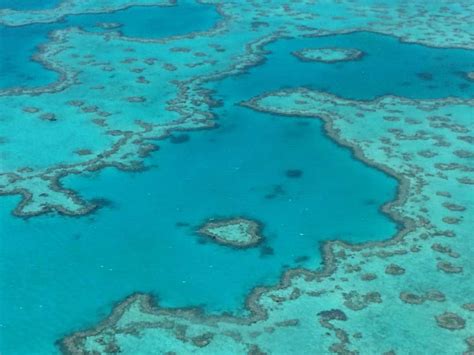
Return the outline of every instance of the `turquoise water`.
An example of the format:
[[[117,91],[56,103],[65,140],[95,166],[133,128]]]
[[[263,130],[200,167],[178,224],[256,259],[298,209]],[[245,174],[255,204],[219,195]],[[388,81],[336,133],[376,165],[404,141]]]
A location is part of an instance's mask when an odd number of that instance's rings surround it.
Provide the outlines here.
[[[5,9],[5,8],[9,9],[18,10],[41,10],[53,8],[59,4],[62,0],[0,0],[0,9]]]
[[[324,135],[320,121],[272,116],[240,107],[237,103],[263,91],[286,86],[310,85],[350,97],[366,98],[388,93],[395,93],[414,97],[418,94],[399,80],[406,77],[414,86],[422,87],[426,82],[417,80],[416,73],[426,70],[426,61],[407,66],[401,62],[392,69],[383,71],[385,80],[363,80],[364,89],[353,83],[353,75],[361,75],[356,68],[366,68],[366,61],[390,68],[392,57],[366,47],[368,55],[364,60],[333,65],[298,62],[288,51],[306,46],[348,41],[359,49],[370,40],[377,45],[395,46],[400,53],[416,50],[461,61],[465,51],[457,51],[459,58],[449,50],[431,49],[399,43],[391,38],[372,34],[354,34],[332,38],[279,41],[267,47],[272,51],[264,65],[251,69],[247,74],[227,79],[210,86],[225,104],[215,109],[220,127],[215,130],[188,132],[189,139],[179,145],[169,140],[161,141],[161,150],[146,162],[153,168],[143,173],[128,174],[110,169],[84,177],[70,177],[63,180],[66,186],[80,191],[85,198],[103,198],[112,202],[94,215],[80,218],[67,218],[60,216],[43,216],[27,220],[11,217],[10,212],[18,201],[17,197],[3,198],[0,212],[2,229],[0,253],[1,294],[0,298],[2,334],[0,348],[5,353],[27,353],[32,347],[43,353],[53,353],[55,340],[73,330],[92,325],[107,315],[115,302],[136,291],[150,292],[156,295],[164,306],[200,305],[213,312],[242,309],[244,299],[249,290],[257,285],[274,283],[286,268],[298,266],[317,268],[321,260],[318,250],[320,241],[337,238],[352,242],[384,239],[394,234],[398,227],[379,211],[381,204],[394,198],[396,182],[382,173],[353,159],[349,150],[340,147]],[[266,240],[262,247],[245,251],[234,250],[210,243],[202,244],[202,240],[193,233],[194,228],[211,216],[228,216],[243,215],[263,221]],[[443,76],[436,71],[438,80],[452,82],[458,78],[455,70],[445,69]],[[286,172],[289,168],[302,170],[301,178],[288,178]],[[453,84],[449,95],[464,95],[464,90]]]
[[[135,291],[154,292],[165,306],[203,305],[213,311],[230,310],[242,307],[245,296],[255,285],[275,283],[284,268],[299,265],[314,267],[319,264],[318,241],[330,238],[341,238],[353,242],[387,237],[395,232],[395,225],[378,212],[379,205],[394,197],[396,182],[352,159],[349,150],[340,148],[322,134],[320,122],[300,119],[294,120],[257,113],[230,104],[219,110],[221,129],[190,133],[190,141],[180,144],[163,142],[160,152],[147,163],[159,166],[143,174],[126,174],[110,169],[87,179],[72,177],[65,180],[65,185],[80,190],[85,197],[106,198],[113,204],[92,216],[78,219],[55,216],[40,217],[25,221],[8,217],[11,204],[3,211],[5,235],[2,251],[1,271],[11,270],[2,281],[9,289],[2,296],[2,311],[9,322],[5,325],[4,344],[22,349],[21,335],[28,329],[35,349],[48,349],[53,341],[70,330],[93,324],[108,313],[114,302]],[[202,245],[192,231],[207,218],[216,215],[228,216],[243,215],[261,220],[265,225],[266,246],[274,250],[271,256],[261,248],[245,251],[238,251],[213,244]],[[299,180],[286,177],[287,169],[302,169],[303,175]],[[272,199],[264,197],[274,191],[275,186],[280,186],[284,193]],[[226,96],[236,89],[232,80],[221,91]],[[308,257],[307,262],[296,262],[297,257]],[[189,223],[189,227],[176,227],[176,223]]]
[[[96,25],[101,22],[111,22],[123,24],[117,30],[127,37],[159,38],[188,33],[194,31],[200,31],[207,30],[213,27],[220,17],[214,6],[205,6],[189,1],[183,1],[179,6],[163,7],[150,7],[138,6],[111,13],[75,15],[68,16],[61,22],[46,24],[37,24],[16,27],[0,26],[0,89],[9,87],[26,86],[34,87],[50,84],[58,78],[58,74],[43,67],[41,63],[31,61],[31,57],[38,51],[38,46],[45,42],[49,33],[54,30],[72,27],[80,27],[87,31],[106,31]]]

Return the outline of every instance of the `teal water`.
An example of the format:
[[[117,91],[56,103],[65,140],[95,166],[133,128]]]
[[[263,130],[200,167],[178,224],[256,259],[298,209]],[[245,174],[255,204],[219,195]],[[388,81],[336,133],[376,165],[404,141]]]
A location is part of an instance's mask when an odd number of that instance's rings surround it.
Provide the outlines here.
[[[57,6],[62,0],[0,0],[0,9],[26,10],[41,10],[53,8]]]
[[[365,100],[388,94],[412,98],[441,98],[451,96],[467,98],[474,96],[474,85],[463,77],[462,72],[474,71],[474,51],[459,49],[438,49],[414,44],[402,43],[396,38],[368,32],[358,32],[344,35],[292,40],[284,39],[273,43],[266,47],[270,51],[280,54],[261,69],[260,77],[265,79],[258,81],[258,88],[264,91],[273,89],[274,76],[277,75],[280,84],[296,88],[300,83],[314,89],[330,92],[342,97]],[[284,55],[284,53],[300,50],[307,47],[313,48],[336,47],[356,48],[365,52],[363,60],[330,64],[317,62],[303,62],[291,55]],[[254,90],[256,82],[251,75],[245,90]]]
[[[447,82],[449,89],[432,89],[429,94],[425,92],[427,83],[416,74],[427,71],[427,61],[414,61],[408,65],[379,50],[384,45],[408,54],[410,50],[427,52],[433,57],[444,56],[439,62],[448,65],[450,60],[464,63],[465,51],[432,49],[413,45],[401,44],[389,37],[370,34],[355,34],[330,38],[280,41],[267,47],[272,51],[264,65],[249,70],[248,74],[224,80],[211,86],[225,105],[215,109],[220,127],[210,131],[188,132],[190,140],[174,145],[171,140],[161,141],[161,150],[146,162],[153,167],[145,173],[128,174],[110,169],[84,177],[69,177],[63,181],[66,186],[80,191],[85,198],[106,198],[112,203],[93,215],[81,218],[46,216],[25,220],[12,217],[10,212],[18,201],[17,197],[3,198],[0,207],[2,234],[0,241],[0,352],[7,354],[28,354],[32,348],[43,354],[55,352],[54,341],[72,330],[92,325],[107,315],[115,302],[136,291],[153,292],[164,306],[202,305],[209,311],[240,310],[245,296],[255,285],[274,283],[285,268],[298,266],[317,267],[321,260],[317,249],[321,241],[336,238],[352,242],[384,239],[394,234],[398,227],[378,210],[382,204],[394,198],[396,182],[382,173],[353,159],[348,149],[340,147],[325,136],[319,121],[282,117],[259,113],[237,106],[238,102],[265,91],[287,86],[309,85],[345,96],[363,99],[389,93],[413,97],[420,95],[441,95],[443,90],[453,96],[463,96],[469,88],[460,88],[457,64],[451,69],[430,69],[434,74],[431,81]],[[265,225],[264,233],[267,239],[262,248],[239,251],[208,243],[203,245],[192,230],[208,217],[242,215],[261,220]],[[307,46],[341,45],[344,40],[369,54],[361,61],[329,65],[299,62],[288,52]],[[300,169],[303,173],[299,179],[286,177],[287,169]],[[370,71],[366,61],[381,68]],[[362,47],[371,39],[373,47]],[[412,85],[407,85],[400,78],[406,78]],[[177,227],[177,223],[188,223],[183,227]]]
[[[111,13],[73,15],[65,17],[63,21],[49,24],[37,24],[16,27],[0,26],[0,89],[22,86],[36,87],[46,85],[55,81],[59,77],[56,72],[46,69],[41,63],[31,60],[32,56],[38,52],[38,46],[47,41],[48,33],[55,30],[71,27],[79,27],[87,31],[120,31],[124,36],[144,38],[160,38],[211,29],[220,18],[214,6],[206,6],[190,1],[183,1],[177,6],[164,7],[154,6],[150,7],[144,6],[132,7]],[[112,30],[104,30],[96,25],[101,22],[111,22],[123,24],[120,28]]]
[[[79,189],[86,198],[107,198],[113,204],[90,217],[77,219],[54,216],[39,217],[25,221],[9,217],[10,204],[2,212],[5,235],[1,261],[2,283],[10,286],[1,297],[2,312],[6,318],[3,346],[12,345],[14,349],[23,349],[22,334],[28,330],[31,335],[28,346],[33,343],[35,349],[50,349],[53,340],[73,329],[92,325],[106,315],[113,303],[136,291],[153,292],[167,306],[204,305],[207,310],[218,311],[241,308],[246,294],[256,285],[275,283],[284,268],[298,266],[316,267],[321,260],[318,250],[320,240],[340,238],[353,242],[386,238],[395,232],[395,225],[378,212],[378,206],[394,197],[396,183],[379,172],[353,160],[348,150],[340,148],[322,134],[320,122],[300,119],[294,120],[257,113],[230,105],[219,110],[221,129],[190,133],[190,141],[180,144],[163,142],[160,152],[147,163],[159,166],[142,174],[126,174],[110,169],[86,178],[71,177],[65,180],[65,186]],[[217,215],[226,216],[243,215],[261,220],[265,225],[266,246],[274,250],[270,256],[261,248],[245,251],[238,251],[210,243],[202,245],[192,231],[206,219]],[[301,169],[304,175],[299,179],[289,179],[284,172],[289,169]],[[276,185],[285,192],[272,199],[265,198],[274,191]],[[189,227],[177,228],[176,223],[189,223]],[[307,257],[306,262],[298,262],[297,257]],[[226,90],[233,90],[233,83],[229,82]]]
[[[383,238],[394,233],[396,227],[378,212],[378,205],[394,197],[395,182],[382,174],[353,160],[347,150],[338,147],[321,134],[321,125],[318,121],[292,120],[251,113],[243,117],[235,117],[236,111],[221,119],[222,128],[212,131],[191,133],[191,140],[183,144],[164,143],[160,152],[149,163],[160,166],[142,174],[125,174],[109,169],[91,178],[70,178],[65,181],[67,186],[81,189],[85,197],[100,197],[112,200],[114,204],[89,218],[40,217],[26,221],[10,218],[7,211],[13,207],[11,203],[2,210],[4,233],[2,254],[9,257],[1,260],[2,285],[10,285],[1,298],[2,312],[6,319],[2,345],[25,350],[22,336],[27,330],[30,335],[28,346],[34,345],[34,349],[49,349],[51,342],[68,331],[92,324],[104,317],[115,302],[135,291],[153,292],[165,306],[205,305],[208,310],[230,310],[241,307],[248,290],[257,285],[275,283],[286,265],[293,267],[299,264],[314,267],[319,264],[318,241],[337,237],[352,241]],[[245,215],[265,222],[266,246],[273,249],[273,255],[262,255],[262,249],[238,251],[209,243],[203,246],[191,230],[207,218],[216,215],[228,216]],[[303,168],[303,178],[296,180],[286,178],[285,171],[290,168]],[[273,192],[276,185],[280,185],[286,194],[270,199],[264,197]],[[310,257],[305,263],[297,263],[295,259],[302,256]],[[176,228],[178,222],[190,223],[189,227]]]

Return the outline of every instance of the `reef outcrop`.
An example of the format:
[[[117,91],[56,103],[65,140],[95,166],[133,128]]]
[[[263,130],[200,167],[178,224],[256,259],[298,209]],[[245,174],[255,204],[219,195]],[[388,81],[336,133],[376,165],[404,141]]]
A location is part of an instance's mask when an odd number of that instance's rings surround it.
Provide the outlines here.
[[[237,217],[239,218],[222,219],[212,220],[207,222],[198,229],[197,233],[203,236],[207,237],[216,242],[223,245],[239,248],[246,248],[255,246],[261,242],[263,238],[261,234],[261,224],[253,220]]]

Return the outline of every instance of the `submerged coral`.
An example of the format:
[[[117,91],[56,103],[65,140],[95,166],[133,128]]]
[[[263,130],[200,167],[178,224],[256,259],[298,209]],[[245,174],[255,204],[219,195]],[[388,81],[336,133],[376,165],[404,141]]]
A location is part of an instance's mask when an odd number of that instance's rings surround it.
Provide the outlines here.
[[[474,227],[474,220],[464,218],[462,224],[450,225],[443,221],[448,198],[450,206],[461,205],[466,209],[451,208],[450,212],[461,216],[474,207],[469,195],[470,185],[459,183],[461,177],[471,177],[474,171],[452,152],[459,149],[470,149],[471,144],[459,138],[460,132],[468,133],[473,100],[411,100],[389,96],[371,101],[346,100],[329,94],[302,89],[268,93],[244,104],[254,109],[287,115],[320,118],[324,120],[329,134],[340,143],[353,149],[357,157],[398,178],[400,182],[399,199],[384,207],[395,218],[404,222],[405,228],[393,239],[383,243],[370,243],[360,246],[353,246],[340,242],[329,242],[324,245],[325,268],[319,271],[293,270],[286,273],[278,286],[270,288],[256,288],[246,301],[251,315],[247,317],[217,316],[203,316],[196,311],[164,309],[153,305],[147,295],[134,295],[119,305],[105,322],[95,329],[75,334],[63,340],[63,350],[71,352],[78,350],[100,351],[104,347],[96,342],[106,334],[124,346],[123,351],[132,353],[134,348],[147,349],[158,339],[164,339],[158,351],[192,351],[191,338],[209,332],[214,335],[202,350],[212,353],[223,346],[235,353],[257,348],[268,353],[308,351],[357,351],[374,352],[385,351],[410,352],[417,348],[442,353],[464,352],[464,341],[472,330],[471,315],[462,305],[469,303],[474,290],[469,280],[472,273],[469,233]],[[442,155],[427,158],[417,154],[421,142],[424,149],[435,146]],[[406,125],[402,118],[408,116],[421,122],[415,126]],[[457,164],[455,169],[444,170],[436,167],[442,163]],[[406,342],[398,337],[404,332],[415,335]],[[292,319],[294,326],[281,328],[277,325]],[[140,333],[140,339],[127,335],[130,329]],[[178,336],[176,329],[186,329],[186,337]],[[371,273],[370,283],[358,276]],[[455,251],[457,255],[449,256],[443,253]],[[418,332],[420,326],[431,331]],[[284,344],[279,340],[283,336],[287,339]],[[444,311],[455,308],[456,313]],[[328,327],[335,332],[327,334]],[[322,321],[315,321],[318,314]],[[170,325],[164,326],[165,319]]]
[[[333,240],[323,245],[324,267],[317,270],[294,269],[286,272],[276,287],[256,287],[247,298],[248,315],[205,315],[197,309],[171,309],[155,304],[150,294],[134,294],[118,304],[109,317],[94,329],[76,332],[59,341],[65,353],[136,353],[183,352],[276,353],[377,352],[401,352],[460,353],[472,350],[473,308],[472,218],[474,177],[472,120],[473,100],[463,99],[412,100],[390,95],[367,101],[350,100],[319,91],[301,88],[264,93],[242,105],[264,112],[323,120],[329,137],[353,150],[355,157],[399,180],[398,198],[383,209],[401,224],[401,231],[391,240],[355,245]],[[331,4],[331,13],[342,15],[328,18],[324,4],[308,0],[299,2],[203,1],[217,5],[223,20],[208,31],[160,39],[128,38],[118,33],[89,33],[77,28],[55,31],[35,59],[61,74],[58,81],[43,88],[11,88],[0,93],[4,130],[15,134],[1,139],[4,150],[0,180],[0,194],[23,196],[14,214],[26,217],[53,211],[70,215],[84,215],[94,210],[99,204],[81,199],[77,192],[62,187],[61,179],[68,175],[92,172],[110,166],[129,171],[144,170],[144,158],[157,147],[149,142],[169,137],[173,143],[185,143],[190,136],[174,132],[213,128],[216,124],[211,109],[218,104],[203,84],[241,73],[264,60],[264,45],[283,37],[318,36],[355,31],[370,31],[396,36],[402,40],[437,47],[474,48],[473,34],[468,19],[474,10],[472,2],[426,4],[421,2],[393,4],[385,3],[361,5],[345,0]],[[1,11],[0,22],[13,26],[54,21],[68,14],[117,9],[132,4],[109,2],[99,8],[70,0],[55,9],[36,12]],[[285,173],[292,178],[302,177],[301,170],[291,169]],[[276,188],[267,199],[286,194],[282,188]],[[428,72],[419,73],[424,82],[434,78]]]
[[[230,219],[222,219],[212,220],[206,223],[198,229],[197,233],[210,238],[218,243],[239,248],[246,248],[254,246],[261,242],[263,237],[261,235],[261,224],[255,221],[243,218],[232,218]]]
[[[337,62],[346,61],[358,60],[362,58],[364,54],[363,52],[357,49],[349,48],[306,48],[292,53],[299,59],[305,61],[314,61],[328,63],[333,63]]]

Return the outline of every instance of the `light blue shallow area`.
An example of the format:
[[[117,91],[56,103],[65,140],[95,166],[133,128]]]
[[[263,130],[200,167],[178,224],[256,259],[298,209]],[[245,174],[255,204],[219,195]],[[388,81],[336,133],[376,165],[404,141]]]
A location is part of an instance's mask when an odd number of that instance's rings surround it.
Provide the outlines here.
[[[173,144],[168,140],[161,142],[161,150],[146,162],[153,168],[143,173],[129,174],[110,169],[84,177],[70,177],[64,180],[66,186],[81,191],[85,198],[106,198],[113,203],[92,216],[77,218],[46,216],[25,220],[12,217],[9,213],[18,201],[17,197],[3,198],[0,207],[1,234],[0,243],[0,352],[7,354],[29,354],[32,348],[45,355],[54,351],[54,341],[72,330],[93,325],[107,315],[115,302],[136,291],[155,293],[163,306],[203,305],[208,311],[239,310],[243,305],[245,295],[253,286],[274,283],[285,268],[298,266],[315,267],[322,261],[317,249],[321,241],[334,238],[355,242],[384,239],[396,233],[396,225],[378,211],[381,205],[395,197],[396,182],[382,173],[353,159],[348,149],[341,148],[325,136],[319,121],[275,116],[256,112],[234,105],[261,92],[286,86],[309,85],[349,97],[366,98],[391,93],[413,97],[429,97],[444,94],[463,96],[466,90],[453,83],[462,79],[454,71],[432,67],[433,81],[448,82],[450,89],[428,90],[416,74],[427,70],[427,61],[414,61],[409,66],[400,61],[396,65],[391,51],[379,52],[380,45],[402,51],[425,51],[432,56],[445,56],[466,51],[432,49],[398,43],[390,37],[368,34],[354,34],[330,38],[280,41],[267,47],[273,52],[264,65],[250,70],[249,74],[227,79],[211,86],[225,104],[214,111],[219,117],[220,129],[188,133],[190,140],[181,144]],[[262,255],[263,249],[235,250],[210,243],[202,244],[192,230],[208,217],[242,215],[264,222],[265,247],[273,249],[273,255]],[[308,46],[342,45],[343,41],[368,53],[362,61],[337,64],[304,63],[289,55],[290,51]],[[302,169],[303,175],[299,179],[287,178],[286,169]],[[265,198],[278,184],[286,192],[272,199]],[[384,75],[378,80],[354,80],[365,71],[366,75]],[[302,255],[310,258],[302,263],[295,260]],[[189,223],[189,227],[176,227],[177,222]],[[373,39],[374,47],[363,47]],[[412,86],[403,83],[405,76]]]
[[[65,17],[63,21],[49,24],[37,24],[16,27],[0,26],[0,89],[22,86],[31,86],[35,87],[49,84],[55,81],[58,77],[57,73],[47,69],[39,62],[32,60],[33,55],[38,52],[38,47],[48,40],[48,33],[54,30],[72,27],[80,27],[87,31],[105,31],[96,25],[101,22],[111,22],[123,24],[113,31],[120,31],[123,35],[131,37],[161,38],[174,35],[178,35],[196,31],[204,31],[212,28],[220,18],[214,6],[208,5],[202,5],[188,0],[179,3],[179,6],[153,7],[141,6],[133,7],[111,13],[74,15]]]
[[[26,10],[41,10],[53,8],[57,6],[62,0],[0,0],[0,9]]]

